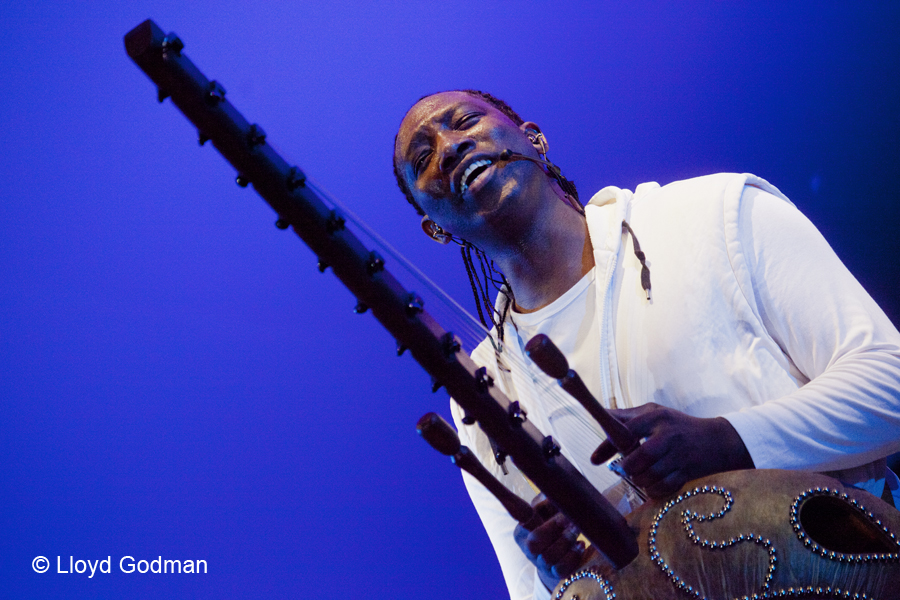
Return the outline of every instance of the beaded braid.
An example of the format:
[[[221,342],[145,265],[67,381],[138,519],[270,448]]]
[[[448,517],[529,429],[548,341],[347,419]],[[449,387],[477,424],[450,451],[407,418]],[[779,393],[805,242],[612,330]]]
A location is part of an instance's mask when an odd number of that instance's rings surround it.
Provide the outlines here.
[[[489,329],[488,320],[496,328],[499,341],[504,341],[504,324],[511,306],[515,300],[510,284],[503,274],[495,266],[492,260],[488,259],[482,250],[463,239],[460,243],[460,250],[476,303],[479,319],[484,326]],[[493,287],[498,292],[504,295],[506,300],[501,311],[498,311],[491,300],[489,287]],[[482,277],[479,277],[472,256],[473,248],[478,259]]]

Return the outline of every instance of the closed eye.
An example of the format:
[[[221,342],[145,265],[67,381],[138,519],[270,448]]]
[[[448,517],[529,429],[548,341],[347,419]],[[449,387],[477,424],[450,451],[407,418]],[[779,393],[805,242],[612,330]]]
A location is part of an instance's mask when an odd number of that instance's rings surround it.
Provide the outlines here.
[[[461,130],[467,129],[477,124],[483,114],[482,112],[471,112],[463,115],[454,125],[454,129]],[[413,166],[414,176],[418,178],[420,174],[425,168],[432,154],[432,151],[425,151],[420,156],[416,157]]]
[[[457,123],[456,128],[459,129],[465,129],[470,127],[474,125],[479,121],[481,114],[479,113],[470,113],[463,116]]]
[[[414,170],[414,174],[417,178],[423,169],[427,162],[428,157],[432,154],[429,152],[425,152],[417,158],[413,166]]]

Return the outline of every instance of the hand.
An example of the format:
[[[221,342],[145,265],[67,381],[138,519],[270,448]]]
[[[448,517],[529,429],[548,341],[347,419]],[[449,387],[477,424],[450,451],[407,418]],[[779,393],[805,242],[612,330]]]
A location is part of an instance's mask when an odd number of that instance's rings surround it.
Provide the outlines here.
[[[535,510],[535,517],[527,523],[517,525],[514,534],[515,540],[526,556],[537,568],[540,579],[549,590],[553,590],[561,581],[576,571],[581,564],[585,553],[584,543],[577,540],[579,532],[567,517],[558,511],[555,506],[546,499],[541,493],[532,503]]]
[[[620,464],[633,482],[653,498],[660,498],[674,493],[689,481],[715,473],[733,470],[754,468],[754,463],[738,433],[727,420],[721,417],[711,418],[698,418],[652,403],[640,407],[609,411],[626,424],[632,433],[645,440],[643,444],[623,459]],[[595,464],[603,464],[617,452],[607,439],[595,451],[590,460]]]

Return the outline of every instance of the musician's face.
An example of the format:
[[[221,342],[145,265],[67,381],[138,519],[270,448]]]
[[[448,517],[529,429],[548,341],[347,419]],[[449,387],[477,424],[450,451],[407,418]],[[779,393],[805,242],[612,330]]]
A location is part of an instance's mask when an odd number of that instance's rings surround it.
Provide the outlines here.
[[[515,199],[531,186],[544,182],[543,172],[526,162],[501,162],[496,158],[505,149],[537,157],[537,153],[524,132],[527,127],[537,127],[528,121],[519,127],[508,117],[487,102],[464,92],[445,92],[424,98],[409,111],[401,124],[395,147],[395,158],[398,169],[419,206],[443,229],[478,244],[481,237],[490,234],[490,226],[501,220],[504,210],[515,205]]]

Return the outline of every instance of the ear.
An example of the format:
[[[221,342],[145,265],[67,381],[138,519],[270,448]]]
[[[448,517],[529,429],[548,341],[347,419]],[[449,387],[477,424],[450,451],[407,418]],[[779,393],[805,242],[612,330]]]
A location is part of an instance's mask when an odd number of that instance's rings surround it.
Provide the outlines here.
[[[519,128],[529,137],[537,152],[541,155],[546,155],[549,149],[549,144],[539,126],[535,122],[525,121]]]
[[[452,235],[444,230],[426,215],[421,219],[421,227],[423,231],[428,237],[437,242],[444,245],[450,242]]]

